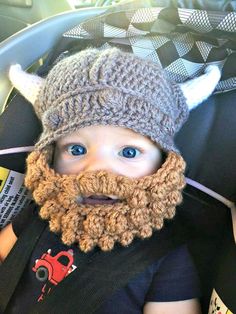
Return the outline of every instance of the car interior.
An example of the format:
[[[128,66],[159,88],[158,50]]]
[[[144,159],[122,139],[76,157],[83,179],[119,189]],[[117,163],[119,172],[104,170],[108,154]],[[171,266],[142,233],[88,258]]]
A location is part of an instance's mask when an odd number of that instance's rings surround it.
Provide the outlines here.
[[[29,103],[13,90],[7,74],[10,65],[18,63],[24,68],[44,76],[57,61],[66,56],[90,46],[103,47],[115,46],[147,57],[157,61],[165,68],[171,79],[180,82],[200,74],[207,64],[217,64],[222,72],[222,77],[214,94],[196,109],[191,112],[188,120],[177,136],[176,142],[187,163],[187,183],[184,193],[184,201],[179,207],[177,217],[184,226],[183,236],[189,235],[189,246],[200,274],[206,298],[202,300],[203,307],[207,307],[206,303],[209,298],[209,290],[212,280],[210,273],[212,261],[217,255],[222,244],[222,236],[231,220],[230,210],[234,210],[236,201],[236,74],[236,9],[234,1],[130,1],[107,7],[101,6],[76,9],[65,1],[59,1],[55,8],[55,1],[19,0],[0,0],[0,113],[0,166],[22,174],[25,170],[25,160],[41,130],[41,126]],[[139,25],[135,18],[135,12],[139,12],[143,20]],[[146,21],[148,13],[152,12],[155,22]],[[0,228],[10,220],[4,220]],[[8,218],[13,219],[15,213]],[[130,23],[129,16],[133,17]],[[149,9],[154,11],[144,11]]]
[[[55,1],[49,0],[50,1],[27,0],[0,0],[0,42],[24,28],[37,22],[48,17],[67,11],[72,10],[74,7],[67,1],[58,1],[56,6]]]

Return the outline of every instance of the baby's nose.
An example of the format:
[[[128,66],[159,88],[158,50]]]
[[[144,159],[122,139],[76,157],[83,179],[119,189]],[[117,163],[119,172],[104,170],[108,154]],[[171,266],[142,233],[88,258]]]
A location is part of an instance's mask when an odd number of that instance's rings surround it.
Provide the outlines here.
[[[112,167],[112,162],[107,159],[108,158],[98,157],[91,157],[87,162],[84,168],[84,171],[101,171],[116,172],[113,166]]]

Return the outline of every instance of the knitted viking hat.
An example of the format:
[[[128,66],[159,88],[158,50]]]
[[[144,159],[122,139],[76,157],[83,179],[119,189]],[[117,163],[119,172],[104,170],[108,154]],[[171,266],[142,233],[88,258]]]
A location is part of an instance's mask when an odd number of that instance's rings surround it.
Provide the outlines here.
[[[23,72],[19,65],[11,66],[9,74],[10,78],[14,85],[34,106],[36,112],[43,125],[43,132],[39,140],[36,144],[36,149],[40,150],[65,135],[84,127],[92,125],[110,125],[128,128],[150,138],[161,146],[166,151],[178,151],[174,144],[174,137],[176,133],[187,119],[189,110],[200,103],[212,93],[220,77],[220,70],[215,66],[209,66],[204,75],[182,84],[175,84],[170,82],[161,68],[152,61],[142,59],[130,53],[126,53],[116,48],[111,48],[106,50],[88,49],[64,59],[54,66],[45,79]]]

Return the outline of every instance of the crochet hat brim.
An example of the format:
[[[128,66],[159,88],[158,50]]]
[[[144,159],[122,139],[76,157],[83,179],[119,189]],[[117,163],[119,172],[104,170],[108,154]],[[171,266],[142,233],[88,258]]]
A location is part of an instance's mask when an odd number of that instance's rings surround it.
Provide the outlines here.
[[[57,106],[53,106],[43,114],[42,119],[44,130],[35,146],[36,150],[41,150],[46,146],[56,141],[60,138],[70,133],[75,132],[82,128],[97,125],[107,125],[121,127],[130,129],[149,138],[160,146],[165,151],[179,152],[174,143],[174,134],[176,130],[175,121],[166,113],[160,110],[157,111],[154,118],[152,107],[158,105],[158,100],[151,102],[149,101],[145,102],[143,98],[138,98],[115,89],[109,88],[90,92],[73,94],[73,95],[65,97],[58,102]],[[181,111],[186,113],[185,120],[188,116],[188,109]]]

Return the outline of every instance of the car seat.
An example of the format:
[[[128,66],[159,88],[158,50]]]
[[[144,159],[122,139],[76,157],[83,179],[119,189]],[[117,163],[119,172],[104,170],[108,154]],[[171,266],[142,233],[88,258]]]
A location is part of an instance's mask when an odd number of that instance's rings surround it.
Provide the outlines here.
[[[41,0],[0,0],[0,41],[2,41],[14,34],[20,30],[36,22],[53,15],[70,10],[75,8],[66,0],[56,2],[52,0],[43,1]]]
[[[216,93],[198,108],[191,112],[189,119],[177,136],[177,143],[188,165],[186,174],[188,184],[184,192],[184,203],[179,207],[177,217],[181,221],[183,237],[190,239],[189,244],[198,267],[204,290],[205,297],[209,294],[211,285],[210,268],[213,260],[221,243],[221,238],[230,222],[229,208],[233,206],[236,199],[236,127],[235,123],[236,73],[235,60],[236,56],[235,27],[236,13],[231,11],[224,10],[220,11],[218,2],[216,12],[203,10],[204,4],[197,10],[191,8],[174,5],[169,1],[162,1],[163,7],[158,7],[151,4],[152,8],[142,8],[137,2],[132,9],[120,6],[112,8],[104,13],[104,9],[99,8],[79,11],[62,15],[60,18],[52,18],[18,35],[0,48],[0,68],[5,69],[11,63],[20,63],[25,68],[47,52],[50,47],[54,46],[39,71],[39,75],[45,75],[56,62],[63,57],[92,45],[98,47],[117,46],[127,51],[132,51],[143,57],[150,58],[161,65],[166,71],[170,78],[179,82],[198,75],[207,64],[217,64],[222,70],[222,78],[216,89]],[[25,159],[27,152],[31,150],[34,142],[40,132],[40,125],[29,104],[21,96],[15,95],[0,117],[0,166],[5,169],[10,169],[23,174],[25,167]],[[40,51],[34,53],[27,59],[18,56],[16,52],[7,55],[8,48],[18,44],[21,39],[24,47],[28,41],[32,45],[35,35],[42,36],[45,29],[51,36]],[[2,94],[5,99],[9,91],[10,86],[5,74],[2,79],[6,87]],[[8,222],[16,212],[12,210],[10,216],[2,220],[2,226]],[[54,30],[56,23],[59,29],[56,34]],[[5,215],[1,208],[0,215]],[[14,129],[11,122],[14,121]]]

